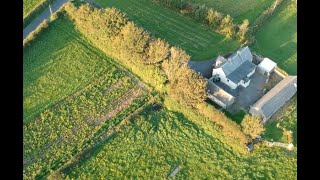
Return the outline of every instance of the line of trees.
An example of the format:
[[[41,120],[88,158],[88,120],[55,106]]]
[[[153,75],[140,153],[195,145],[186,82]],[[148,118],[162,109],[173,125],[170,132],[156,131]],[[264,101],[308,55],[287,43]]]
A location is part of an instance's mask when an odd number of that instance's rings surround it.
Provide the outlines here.
[[[204,23],[208,25],[215,31],[229,38],[237,39],[242,44],[249,44],[253,42],[253,36],[251,36],[249,29],[249,20],[245,19],[241,24],[234,23],[233,18],[229,14],[225,15],[222,13],[216,10],[211,7],[207,7],[205,4],[201,5],[193,4],[186,2],[182,0],[153,0],[151,1],[178,11],[183,14],[189,15],[196,20],[200,22]]]
[[[189,68],[187,64],[191,57],[183,50],[177,47],[171,47],[166,41],[152,37],[150,34],[132,22],[128,21],[124,14],[113,8],[101,9],[91,8],[88,4],[84,4],[78,7],[74,6],[71,2],[64,7],[67,13],[74,21],[77,28],[92,42],[110,56],[117,59],[136,74],[141,77],[162,93],[166,93],[173,98],[181,103],[190,107],[196,107],[197,104],[203,102],[206,98],[206,81],[198,74]]]

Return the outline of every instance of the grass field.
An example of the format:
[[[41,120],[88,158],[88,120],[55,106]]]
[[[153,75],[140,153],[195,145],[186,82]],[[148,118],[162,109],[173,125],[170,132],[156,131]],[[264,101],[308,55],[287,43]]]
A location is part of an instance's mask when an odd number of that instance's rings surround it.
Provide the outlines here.
[[[248,19],[252,24],[256,18],[275,1],[271,0],[240,0],[242,1],[236,0],[188,0],[185,2],[191,2],[195,4],[199,4],[200,5],[205,4],[209,7],[212,7],[220,12],[224,13],[225,14],[229,14],[233,17],[236,22],[241,23],[244,19]]]
[[[287,143],[288,141],[286,134],[285,136],[282,130],[277,127],[276,127],[278,122],[282,128],[283,127],[287,129],[288,131],[291,130],[293,134],[293,143],[296,147],[297,143],[297,95],[293,96],[291,100],[274,115],[277,117],[273,117],[273,118],[270,123],[267,123],[266,127],[265,138],[269,140],[273,139],[274,141],[278,141]]]
[[[296,4],[290,0],[285,0],[279,7],[274,14],[265,25],[261,27],[258,31],[255,36],[257,41],[253,48],[255,51],[264,56],[266,56],[278,63],[278,66],[288,72],[289,74],[294,75],[297,73],[297,13]]]
[[[148,98],[148,92],[124,71],[114,65],[110,59],[90,45],[74,28],[73,23],[64,17],[61,17],[57,20],[52,22],[49,28],[43,30],[30,46],[24,49],[24,121],[23,134],[24,150],[23,155],[24,161],[23,166],[25,179],[41,178],[44,177],[54,169],[60,166],[74,154],[78,152],[86,142],[95,137],[95,135],[102,127],[107,129],[112,127],[133,111],[143,105]],[[103,122],[109,120],[107,124]]]
[[[46,1],[49,1],[47,0],[23,0],[23,16],[24,18],[29,14],[41,4]]]
[[[253,154],[249,156],[240,156],[229,148],[223,143],[210,135],[189,120],[181,113],[164,109],[159,112],[155,113],[149,109],[145,109],[143,113],[131,120],[131,124],[123,127],[120,132],[107,142],[90,157],[83,157],[82,161],[71,168],[62,170],[67,177],[77,179],[89,179],[93,177],[100,179],[122,177],[137,179],[166,179],[169,174],[179,165],[181,169],[175,176],[176,179],[204,179],[208,178],[223,179],[295,179],[296,175],[296,159],[294,153],[281,149],[276,148],[272,149],[267,147],[261,146],[257,147]]]
[[[42,12],[47,8],[48,8],[48,4],[54,0],[23,0],[23,28],[24,28],[34,19]]]
[[[191,60],[205,60],[213,58],[217,55],[227,53],[236,49],[240,46],[238,42],[234,40],[226,39],[221,35],[212,31],[206,26],[200,23],[195,22],[192,18],[184,16],[171,10],[162,7],[147,0],[94,0],[99,4],[105,7],[115,7],[126,13],[128,17],[140,26],[154,35],[154,36],[162,38],[168,41],[172,45],[179,46],[188,52],[192,56]]]
[[[66,96],[70,94],[96,77],[108,67],[108,62],[101,59],[101,57],[89,50],[86,45],[73,38],[73,36],[82,37],[78,33],[71,28],[74,25],[69,21],[59,20],[53,23],[49,29],[45,29],[39,36],[36,41],[32,42],[31,46],[24,48],[23,63],[23,76],[24,118],[24,122],[27,122],[40,112],[46,107],[56,102]],[[65,29],[72,30],[67,33],[66,34]]]

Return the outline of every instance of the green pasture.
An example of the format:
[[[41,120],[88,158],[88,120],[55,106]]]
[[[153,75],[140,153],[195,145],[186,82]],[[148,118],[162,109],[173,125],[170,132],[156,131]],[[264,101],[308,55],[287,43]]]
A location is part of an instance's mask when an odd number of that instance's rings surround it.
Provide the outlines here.
[[[130,125],[124,126],[120,132],[93,153],[92,157],[82,157],[82,160],[71,168],[65,169],[62,171],[69,179],[87,179],[93,177],[100,179],[121,177],[131,179],[166,179],[169,175],[176,167],[180,166],[181,170],[175,176],[176,179],[248,179],[296,179],[296,157],[285,150],[277,148],[271,148],[260,145],[256,147],[254,153],[247,156],[240,156],[222,142],[207,133],[201,128],[185,117],[182,113],[165,109],[159,112],[155,112],[148,108],[138,116],[131,120]]]
[[[268,57],[276,62],[281,69],[285,70],[288,74],[293,75],[297,75],[297,8],[295,3],[290,0],[285,0],[278,8],[273,15],[266,24],[261,27],[255,35],[257,43],[253,46],[253,50],[262,55]]]

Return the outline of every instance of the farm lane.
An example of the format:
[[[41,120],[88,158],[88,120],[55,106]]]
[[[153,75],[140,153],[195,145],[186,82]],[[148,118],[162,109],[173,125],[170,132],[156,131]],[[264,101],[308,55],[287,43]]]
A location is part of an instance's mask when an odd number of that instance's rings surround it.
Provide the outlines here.
[[[46,19],[50,18],[50,12],[49,7],[36,18],[24,29],[23,30],[23,39],[24,39],[33,31]],[[52,5],[51,3],[51,8],[53,13],[57,11],[62,5],[69,1],[70,0],[56,0]]]

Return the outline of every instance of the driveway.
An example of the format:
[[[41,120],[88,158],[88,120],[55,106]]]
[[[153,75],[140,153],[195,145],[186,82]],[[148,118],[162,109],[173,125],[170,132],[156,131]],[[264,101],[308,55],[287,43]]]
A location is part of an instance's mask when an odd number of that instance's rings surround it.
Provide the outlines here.
[[[245,88],[241,86],[238,87],[238,94],[235,101],[235,105],[232,109],[235,111],[239,110],[240,109],[245,110],[249,110],[250,106],[252,105],[261,98],[264,94],[263,95],[263,90],[265,86],[266,77],[256,71],[251,77],[250,76],[251,81],[248,87]]]
[[[47,7],[47,9],[43,12],[28,25],[23,31],[23,39],[24,39],[33,31],[46,19],[49,19],[51,14],[50,15],[49,7]],[[69,1],[70,0],[56,0],[52,5],[51,3],[51,8],[53,13],[57,11],[62,5]]]

